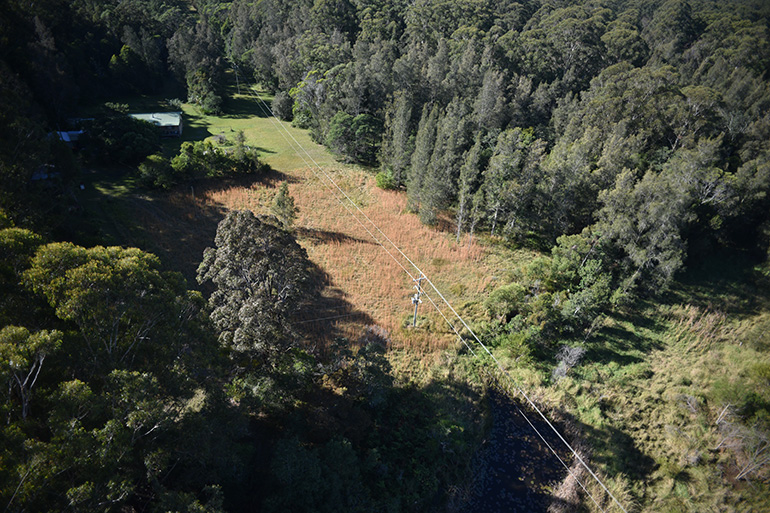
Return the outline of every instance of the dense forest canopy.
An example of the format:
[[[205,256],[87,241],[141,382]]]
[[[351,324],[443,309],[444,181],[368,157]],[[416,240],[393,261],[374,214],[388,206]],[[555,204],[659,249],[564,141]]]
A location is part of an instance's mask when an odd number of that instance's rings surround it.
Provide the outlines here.
[[[4,86],[8,177],[19,177],[17,190],[25,187],[24,172],[53,157],[50,150],[21,151],[36,136],[18,123],[58,127],[77,114],[81,101],[128,91],[154,91],[171,71],[186,87],[188,98],[212,113],[220,109],[225,70],[232,67],[278,94],[277,112],[306,128],[343,159],[381,166],[392,187],[406,187],[412,207],[425,223],[435,223],[437,213],[452,208],[460,225],[482,227],[516,242],[550,248],[559,236],[590,230],[603,232],[631,266],[642,264],[621,232],[634,239],[656,237],[637,220],[626,219],[625,229],[607,224],[619,202],[652,211],[653,191],[665,196],[675,188],[681,205],[656,214],[670,218],[659,250],[682,262],[694,256],[687,248],[731,245],[762,252],[767,248],[763,217],[766,212],[769,47],[766,8],[762,2],[731,3],[670,1],[588,2],[404,2],[263,0],[258,2],[76,2],[9,3],[2,9]],[[643,272],[656,274],[656,257],[652,255]],[[461,173],[475,143],[477,158]],[[288,96],[290,110],[280,104]],[[477,209],[469,208],[477,194]]]
[[[78,176],[78,160],[51,132],[68,128],[87,106],[130,94],[156,94],[174,80],[203,114],[221,113],[230,75],[274,93],[274,113],[308,131],[340,160],[359,163],[377,173],[378,186],[404,191],[410,210],[429,226],[451,218],[458,243],[483,233],[504,244],[542,251],[520,282],[501,286],[488,297],[486,335],[540,347],[560,337],[589,337],[602,314],[663,293],[683,270],[725,250],[764,264],[770,248],[770,7],[764,0],[414,0],[45,0],[0,2],[0,321],[0,374],[10,387],[0,407],[4,421],[0,451],[0,495],[8,511],[423,511],[445,507],[446,490],[461,471],[452,466],[453,455],[469,453],[472,435],[452,428],[420,390],[395,387],[384,349],[389,335],[374,327],[363,333],[355,354],[341,345],[322,358],[302,345],[289,322],[298,307],[318,294],[316,271],[289,231],[295,211],[285,189],[275,207],[280,219],[233,212],[224,219],[197,275],[213,291],[208,302],[154,256],[134,248],[78,246],[62,239],[57,219]],[[157,154],[157,133],[127,119],[113,103],[109,115],[90,124],[91,147],[78,158],[135,166],[145,186],[168,187],[190,176],[218,177],[264,170],[256,154],[238,141],[233,157],[216,152],[208,142],[187,143],[173,160]],[[768,398],[757,395],[741,413],[740,426],[767,442]],[[43,184],[31,178],[42,169],[56,169],[57,180]]]

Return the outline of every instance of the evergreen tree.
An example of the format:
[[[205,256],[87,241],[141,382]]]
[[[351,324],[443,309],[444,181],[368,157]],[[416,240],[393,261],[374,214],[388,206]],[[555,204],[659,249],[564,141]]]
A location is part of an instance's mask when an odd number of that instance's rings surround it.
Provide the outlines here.
[[[518,144],[522,131],[517,128],[501,133],[498,138],[495,150],[484,173],[484,181],[483,185],[487,202],[487,214],[490,219],[490,232],[494,235],[499,224],[505,217],[505,210],[509,207],[510,199],[508,193],[510,182],[514,179],[523,160],[522,152]]]
[[[69,243],[51,243],[39,248],[24,276],[25,282],[37,293],[44,297],[60,319],[73,323],[78,329],[82,342],[69,350],[78,357],[81,376],[101,376],[116,368],[131,370],[164,369],[168,361],[179,354],[185,341],[183,335],[198,308],[200,296],[186,290],[181,275],[160,270],[160,261],[156,256],[134,248],[108,247],[97,246],[88,249]]]
[[[287,182],[282,182],[271,206],[271,211],[278,219],[284,229],[289,230],[293,225],[298,210],[295,206],[294,199],[290,194],[288,190],[288,186]]]
[[[471,201],[469,234],[468,247],[471,244],[476,227],[483,218],[484,214],[484,207],[485,197],[483,188],[479,187],[475,194],[473,196]]]
[[[407,182],[407,173],[415,143],[411,127],[412,106],[413,100],[405,91],[399,91],[389,106],[386,114],[385,131],[381,157],[383,166],[391,171],[396,188]]]
[[[647,292],[664,290],[671,282],[676,272],[682,267],[686,250],[686,243],[682,235],[687,226],[696,219],[688,207],[692,201],[691,191],[681,189],[674,174],[666,171],[659,173],[650,170],[637,182],[633,173],[626,168],[618,177],[614,189],[600,195],[603,206],[599,214],[598,230],[624,253],[621,276],[622,284],[615,297],[624,296],[634,292],[638,287]]]
[[[490,69],[484,74],[483,83],[474,103],[473,111],[474,119],[478,127],[491,131],[495,131],[502,128],[506,118],[506,102],[504,92],[504,78],[501,72],[494,69]]]
[[[415,148],[412,156],[407,185],[408,205],[409,210],[416,212],[420,210],[422,199],[421,195],[436,140],[436,132],[439,113],[439,105],[426,104],[423,109],[415,141]]]
[[[473,147],[466,153],[463,165],[461,169],[458,184],[458,203],[456,220],[457,224],[457,241],[459,242],[466,221],[472,208],[473,191],[477,188],[480,174],[481,156],[481,138],[479,133],[477,133]]]
[[[260,372],[272,370],[295,342],[289,319],[302,300],[308,300],[309,265],[305,251],[288,232],[272,224],[269,219],[259,218],[249,211],[232,211],[220,222],[215,239],[216,248],[207,248],[198,270],[199,283],[212,282],[216,287],[209,300],[212,309],[211,318],[219,333],[219,340],[233,350],[235,361],[250,368],[262,368]]]
[[[433,101],[441,101],[444,97],[445,89],[443,86],[444,81],[448,74],[450,65],[449,48],[447,41],[443,38],[438,42],[438,47],[433,55],[428,61],[426,73],[426,78],[429,89],[428,94]]]
[[[44,330],[31,335],[27,329],[15,326],[5,326],[0,331],[0,376],[6,379],[9,391],[18,398],[20,405],[20,415],[22,420],[26,420],[29,414],[33,388],[37,384],[39,376],[47,356],[59,348],[63,334],[57,331],[48,332]]]
[[[420,195],[421,202],[419,212],[421,221],[425,224],[431,225],[435,223],[438,211],[447,208],[454,197],[457,180],[462,162],[462,155],[467,143],[468,129],[468,110],[464,101],[456,97],[448,106],[445,114],[438,123],[435,144],[422,185]]]

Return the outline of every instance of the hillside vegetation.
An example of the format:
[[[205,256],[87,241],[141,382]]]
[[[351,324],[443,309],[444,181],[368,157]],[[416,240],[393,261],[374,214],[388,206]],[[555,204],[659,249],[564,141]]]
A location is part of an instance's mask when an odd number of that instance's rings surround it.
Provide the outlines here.
[[[704,0],[552,1],[207,0],[11,1],[0,5],[0,375],[7,383],[0,443],[0,499],[9,511],[463,511],[472,506],[478,451],[490,420],[512,406],[484,400],[496,372],[465,329],[462,342],[426,299],[412,324],[413,281],[352,217],[324,173],[425,271],[506,369],[495,389],[524,388],[550,415],[627,511],[761,511],[770,509],[770,357],[768,353],[770,251],[770,58],[768,7],[761,1],[712,2]],[[609,495],[575,463],[573,479],[532,485],[552,498],[550,511],[615,511]],[[182,138],[161,138],[155,128],[125,113],[181,110],[186,124]],[[75,151],[52,133],[64,129],[85,131]]]

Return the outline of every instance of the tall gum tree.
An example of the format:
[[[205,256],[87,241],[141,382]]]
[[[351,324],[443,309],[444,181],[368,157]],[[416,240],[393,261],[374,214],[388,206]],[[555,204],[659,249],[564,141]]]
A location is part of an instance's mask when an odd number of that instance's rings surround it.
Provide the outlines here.
[[[294,345],[289,318],[300,303],[308,297],[307,288],[310,280],[309,265],[305,251],[289,233],[277,226],[277,221],[255,215],[249,211],[232,211],[220,222],[215,238],[215,247],[206,249],[198,271],[198,281],[202,283],[211,282],[216,288],[209,298],[211,318],[219,333],[219,340],[238,354],[252,360],[252,365],[272,365],[279,356]]]

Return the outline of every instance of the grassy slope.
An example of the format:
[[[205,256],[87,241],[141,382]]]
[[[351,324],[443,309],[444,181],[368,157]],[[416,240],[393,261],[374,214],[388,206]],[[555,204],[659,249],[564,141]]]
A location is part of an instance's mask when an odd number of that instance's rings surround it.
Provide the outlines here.
[[[770,326],[770,290],[748,268],[742,273],[736,272],[731,280],[711,280],[718,275],[689,273],[661,302],[637,304],[633,309],[607,318],[599,335],[584,343],[587,351],[583,361],[568,377],[553,385],[542,372],[533,386],[547,402],[558,406],[574,418],[575,424],[594,450],[590,459],[632,511],[770,511],[770,497],[761,473],[749,481],[737,479],[736,450],[724,436],[726,428],[747,405],[766,404],[770,396],[766,370],[770,364],[766,332]],[[733,414],[719,423],[719,417],[729,403]],[[726,268],[741,269],[734,264],[725,264],[720,274],[729,272]],[[595,486],[590,487],[599,498],[605,495]]]
[[[510,350],[499,348],[498,356],[536,397],[574,417],[576,426],[594,449],[592,461],[627,504],[637,503],[645,511],[728,511],[761,503],[765,487],[731,480],[735,473],[731,452],[711,450],[718,445],[720,433],[714,422],[722,405],[738,387],[768,387],[751,373],[756,362],[768,362],[762,344],[738,345],[743,338],[755,340],[768,325],[767,289],[753,288],[752,282],[709,283],[701,278],[680,287],[661,304],[649,304],[607,319],[602,333],[585,343],[588,351],[582,364],[558,384],[550,384],[549,371],[554,362],[543,359],[523,367]],[[453,366],[447,366],[457,342],[438,314],[430,311],[428,301],[421,306],[420,330],[402,328],[411,320],[413,284],[408,276],[350,215],[249,96],[232,91],[225,116],[202,116],[191,105],[184,105],[186,124],[183,140],[166,140],[166,154],[174,155],[182,141],[245,132],[247,143],[260,148],[275,174],[229,182],[201,182],[165,193],[136,192],[127,174],[93,175],[81,195],[85,216],[98,217],[99,237],[157,252],[172,267],[191,278],[204,248],[212,243],[216,224],[227,209],[247,209],[267,214],[277,185],[286,180],[300,210],[295,231],[312,260],[325,274],[325,302],[300,317],[309,336],[327,340],[338,335],[355,338],[364,324],[378,324],[392,331],[393,347],[390,357],[402,381],[426,383],[451,377]],[[414,215],[405,214],[404,194],[378,190],[369,171],[338,163],[320,146],[312,142],[306,132],[283,125],[374,221],[424,270],[464,316],[478,320],[484,316],[480,303],[497,284],[515,280],[534,253],[491,245],[456,243],[451,233],[421,226]],[[142,107],[152,108],[152,101],[144,98]],[[313,319],[343,316],[326,322]]]

